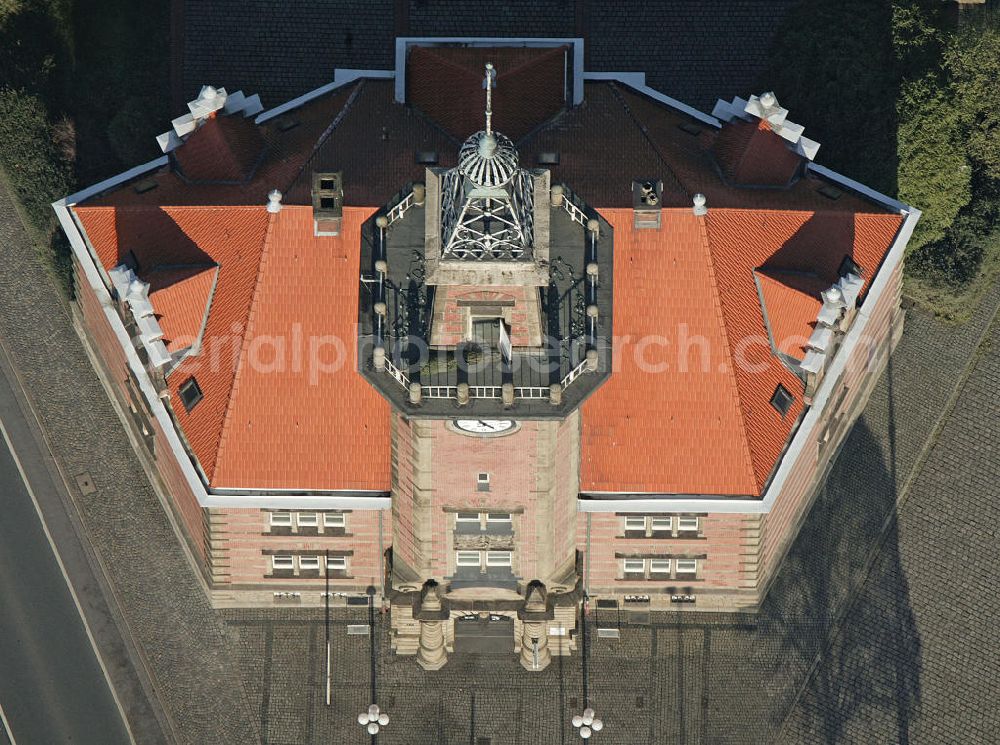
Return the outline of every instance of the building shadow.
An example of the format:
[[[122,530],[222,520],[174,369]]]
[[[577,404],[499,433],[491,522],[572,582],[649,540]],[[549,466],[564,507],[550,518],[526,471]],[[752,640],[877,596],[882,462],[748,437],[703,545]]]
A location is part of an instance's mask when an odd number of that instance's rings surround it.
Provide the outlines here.
[[[873,736],[878,741],[908,743],[911,720],[920,703],[921,643],[910,601],[909,588],[899,551],[896,512],[900,481],[896,468],[896,436],[890,359],[888,424],[880,437],[863,417],[855,424],[786,559],[760,613],[758,633],[768,636],[790,677],[780,704],[771,708],[768,725],[787,742],[839,743]],[[867,729],[875,722],[893,731],[875,734]]]

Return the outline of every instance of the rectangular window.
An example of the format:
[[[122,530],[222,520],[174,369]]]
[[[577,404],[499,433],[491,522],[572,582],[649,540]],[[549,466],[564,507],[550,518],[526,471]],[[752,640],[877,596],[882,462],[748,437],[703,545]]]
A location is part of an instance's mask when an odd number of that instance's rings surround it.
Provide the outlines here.
[[[771,405],[784,417],[790,409],[794,401],[794,397],[783,385],[778,384],[770,400]]]
[[[699,517],[678,517],[678,530],[684,532],[698,532],[699,528]]]
[[[512,557],[510,551],[487,551],[486,562],[487,566],[503,566],[508,567],[512,566]]]
[[[292,524],[292,515],[288,512],[271,512],[269,518],[269,525],[276,527],[290,527]]]
[[[318,570],[320,565],[320,560],[318,556],[299,556],[299,566],[300,570]]]
[[[652,559],[650,562],[650,574],[664,574],[669,575],[671,568],[671,559]]]
[[[272,569],[277,571],[284,570],[290,570],[294,569],[294,558],[290,555],[274,555],[271,557]]]
[[[456,522],[471,522],[480,523],[480,517],[479,513],[475,512],[458,512],[456,515]]]
[[[490,491],[490,477],[489,473],[482,472],[477,474],[477,491],[484,492]]]
[[[645,560],[641,559],[625,559],[623,563],[625,574],[645,574]]]
[[[460,567],[479,567],[481,563],[481,559],[480,552],[476,551],[456,551],[456,565]]]
[[[297,523],[299,527],[314,527],[318,526],[318,517],[316,513],[297,513]]]
[[[639,530],[640,531],[645,531],[646,525],[646,518],[643,516],[629,516],[625,518],[625,529],[629,531]]]
[[[677,559],[676,564],[676,569],[678,574],[694,574],[697,572],[698,562],[696,559]]]
[[[673,524],[673,517],[653,517],[651,520],[651,525],[652,531],[656,532],[671,531]]]
[[[347,567],[347,557],[343,556],[329,556],[327,559],[327,569],[331,571],[345,571]]]
[[[194,407],[202,400],[203,396],[202,390],[194,377],[191,377],[180,386],[179,391],[182,403],[187,412],[191,412]]]
[[[344,528],[346,525],[346,514],[342,513],[324,513],[323,519],[324,527],[329,528]]]
[[[487,514],[487,518],[488,522],[511,522],[512,518],[510,513],[496,513],[492,512]]]

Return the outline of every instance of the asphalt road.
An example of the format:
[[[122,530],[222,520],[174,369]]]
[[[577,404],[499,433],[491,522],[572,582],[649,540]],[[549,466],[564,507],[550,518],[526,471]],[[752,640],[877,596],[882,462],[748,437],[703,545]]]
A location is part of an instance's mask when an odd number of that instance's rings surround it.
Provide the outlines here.
[[[9,728],[8,734],[0,733],[0,743],[10,739],[17,745],[115,745],[132,743],[120,711],[97,658],[82,619],[15,460],[4,438],[0,438],[0,707],[3,713],[0,729]]]

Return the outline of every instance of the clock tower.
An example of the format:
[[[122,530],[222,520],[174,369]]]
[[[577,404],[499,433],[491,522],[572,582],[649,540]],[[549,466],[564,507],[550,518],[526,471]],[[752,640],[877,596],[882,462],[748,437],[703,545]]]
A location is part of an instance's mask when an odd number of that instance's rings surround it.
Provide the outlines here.
[[[580,441],[579,405],[610,373],[611,304],[612,228],[564,185],[552,185],[549,170],[523,168],[514,143],[492,127],[493,66],[486,64],[486,126],[461,144],[454,168],[426,168],[424,183],[405,185],[401,197],[372,216],[363,227],[359,351],[360,372],[393,404],[393,538],[387,561],[394,648],[399,654],[415,654],[423,667],[433,670],[464,650],[516,652],[528,670],[544,669],[554,654],[567,654],[575,644],[576,611],[582,590],[576,531]]]

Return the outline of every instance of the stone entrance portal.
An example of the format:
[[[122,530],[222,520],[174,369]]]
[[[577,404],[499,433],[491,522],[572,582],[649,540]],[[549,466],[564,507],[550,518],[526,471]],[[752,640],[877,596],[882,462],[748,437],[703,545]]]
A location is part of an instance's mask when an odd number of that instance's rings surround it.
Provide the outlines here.
[[[458,616],[454,619],[454,647],[456,654],[509,655],[514,654],[514,618],[492,614],[470,614]]]

